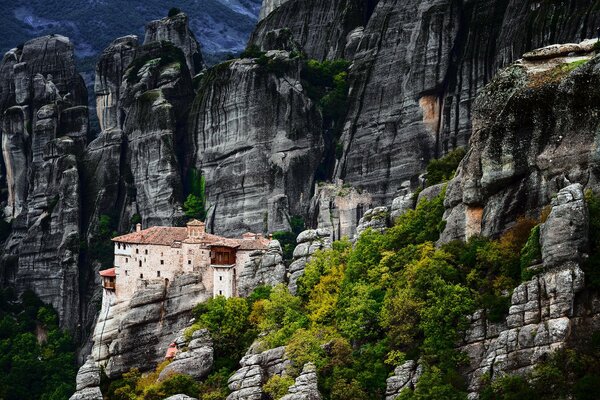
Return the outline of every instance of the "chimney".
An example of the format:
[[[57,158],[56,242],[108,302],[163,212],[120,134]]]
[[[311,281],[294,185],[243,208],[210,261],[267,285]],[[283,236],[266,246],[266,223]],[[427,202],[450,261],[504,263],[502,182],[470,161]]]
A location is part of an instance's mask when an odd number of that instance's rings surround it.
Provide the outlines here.
[[[142,227],[141,223],[137,223],[136,226],[136,232],[140,232],[142,229]]]

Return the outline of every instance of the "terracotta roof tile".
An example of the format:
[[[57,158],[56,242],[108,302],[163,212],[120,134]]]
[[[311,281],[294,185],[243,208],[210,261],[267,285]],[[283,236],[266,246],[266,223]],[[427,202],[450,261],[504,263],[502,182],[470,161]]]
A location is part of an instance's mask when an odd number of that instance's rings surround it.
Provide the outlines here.
[[[243,235],[247,238],[241,239],[237,239],[227,238],[207,233],[205,233],[200,237],[188,237],[188,232],[186,227],[168,227],[156,226],[138,232],[134,232],[111,239],[115,242],[135,244],[146,244],[172,246],[174,242],[179,242],[203,244],[208,246],[221,245],[236,248],[240,250],[266,250],[268,247],[269,240],[260,236],[252,235],[251,239],[249,235]]]
[[[105,277],[116,277],[116,274],[114,266],[113,268],[112,268],[105,270],[99,272],[100,276]]]

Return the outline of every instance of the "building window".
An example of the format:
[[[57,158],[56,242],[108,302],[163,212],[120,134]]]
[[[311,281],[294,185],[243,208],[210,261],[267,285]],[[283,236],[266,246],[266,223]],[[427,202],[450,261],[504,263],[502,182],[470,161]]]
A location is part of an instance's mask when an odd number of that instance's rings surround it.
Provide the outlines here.
[[[139,249],[136,249],[136,254],[139,254]]]
[[[164,265],[164,260],[160,260],[160,264],[163,265]]]
[[[128,270],[125,270],[125,276],[128,276]]]
[[[164,254],[163,251],[162,253],[161,251],[161,258]]]
[[[143,279],[143,274],[140,274],[140,279]]]
[[[142,267],[142,262],[140,259],[139,263],[139,267]]]
[[[222,295],[222,290],[219,290],[219,295]]]
[[[126,257],[125,262],[128,263],[128,258],[127,259]]]
[[[192,260],[188,260],[188,265],[191,265],[192,264]]]
[[[119,243],[117,243],[117,248],[120,249],[121,248],[121,244]]]
[[[145,253],[147,255],[148,255],[148,251],[146,248]]]
[[[160,271],[157,271],[157,277],[160,277],[161,275]]]
[[[219,280],[222,281],[223,279],[223,277],[221,276],[219,276]]]

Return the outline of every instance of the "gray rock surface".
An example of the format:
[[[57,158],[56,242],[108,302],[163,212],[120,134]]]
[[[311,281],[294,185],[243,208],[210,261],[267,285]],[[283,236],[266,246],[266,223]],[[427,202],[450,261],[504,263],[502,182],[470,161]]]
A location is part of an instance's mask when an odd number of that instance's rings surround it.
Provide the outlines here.
[[[446,229],[440,238],[442,242],[464,238],[474,234],[495,236],[503,232],[522,214],[537,218],[541,211],[561,189],[573,183],[578,183],[588,188],[598,188],[597,164],[595,133],[600,125],[598,113],[600,97],[590,89],[600,82],[599,57],[595,57],[573,71],[550,79],[556,68],[571,62],[590,59],[586,56],[517,63],[503,70],[486,88],[477,102],[471,146],[455,177],[448,185],[445,201]]]
[[[288,285],[289,291],[293,294],[295,294],[297,290],[297,279],[302,276],[307,263],[309,262],[312,255],[319,250],[331,248],[331,232],[324,229],[318,229],[316,230],[307,230],[300,233],[297,238],[297,245],[293,253],[293,260],[289,267],[289,280]]]
[[[301,374],[296,379],[294,384],[290,386],[286,395],[281,398],[281,400],[321,400],[321,395],[318,389],[318,379],[316,366],[312,363],[308,363],[303,366]]]
[[[585,260],[588,251],[589,229],[588,225],[589,217],[582,184],[573,184],[559,191],[556,198],[552,200],[552,209],[547,220],[540,228],[540,241],[543,258],[544,267],[550,267],[570,261],[580,262]]]
[[[294,0],[276,4],[272,1],[263,2],[263,11],[276,5],[271,13],[260,21],[254,31],[249,41],[249,45],[256,45],[264,51],[277,49],[282,50],[292,50],[288,48],[281,48],[281,41],[273,41],[271,37],[283,28],[309,57],[320,60],[345,58],[350,59],[352,55],[347,53],[347,42],[350,32],[359,26],[364,26],[370,15],[372,1],[344,0],[323,1],[319,0]]]
[[[271,232],[287,227],[290,216],[304,216],[308,212],[316,171],[320,163],[324,148],[321,117],[302,87],[298,70],[298,60],[289,60],[287,52],[270,52],[269,56],[273,63],[278,63],[281,72],[276,73],[250,59],[238,60],[221,64],[206,73],[193,105],[191,120],[195,158],[194,164],[206,179],[207,201],[210,207],[207,219],[209,229],[226,235],[236,235],[246,232]],[[286,225],[268,226],[269,221],[286,221]],[[271,218],[273,214],[288,213],[287,218]]]
[[[378,232],[383,232],[389,227],[391,223],[390,214],[390,210],[386,206],[381,206],[371,209],[367,210],[363,216],[360,220],[356,230],[357,234],[356,237],[360,236],[362,233],[368,229]]]
[[[239,296],[246,297],[257,287],[263,285],[274,286],[285,282],[286,274],[286,267],[283,261],[283,256],[280,243],[276,240],[272,240],[269,244],[267,251],[258,251],[252,254],[249,260],[245,263],[241,272],[238,278],[238,284],[237,288]]]
[[[163,400],[196,400],[198,399],[185,395],[181,394],[177,394],[169,397]]]
[[[186,61],[188,69],[193,76],[201,72],[204,67],[199,44],[189,26],[189,18],[185,13],[181,12],[179,14],[150,22],[146,26],[145,33],[144,44],[154,43],[164,41],[170,42],[183,51]]]
[[[264,395],[262,387],[272,375],[277,375],[281,376],[289,363],[285,356],[285,347],[279,347],[274,349],[270,349],[259,353],[254,352],[252,347],[249,352],[240,362],[240,368],[228,379],[228,386],[231,391],[226,400],[261,400]]]
[[[259,16],[259,20],[261,20],[268,16],[270,13],[280,6],[290,0],[263,0]]]
[[[597,34],[591,27],[600,25],[600,11],[589,12],[588,4],[558,5],[535,1],[512,0],[505,2],[488,1],[459,3],[445,0],[424,1],[380,0],[366,26],[356,50],[350,75],[351,95],[342,140],[344,153],[334,175],[355,187],[365,189],[373,195],[374,206],[389,204],[405,180],[411,180],[414,188],[428,160],[467,143],[471,133],[472,103],[498,69],[513,61],[529,50],[556,42],[568,42]],[[560,15],[561,23],[555,26],[551,40],[543,27],[556,15]]]
[[[213,366],[214,349],[212,340],[208,329],[202,329],[194,332],[189,343],[187,345],[187,351],[178,352],[171,363],[162,370],[157,381],[161,381],[174,374],[183,374],[188,375],[198,380],[205,378],[211,370]]]
[[[201,274],[191,273],[183,275],[179,275],[167,286],[163,280],[157,279],[139,287],[130,302],[116,302],[109,296],[104,296],[104,303],[95,328],[92,355],[96,361],[105,365],[105,373],[112,378],[117,377],[134,366],[143,371],[152,369],[164,359],[168,346],[189,324],[193,307],[211,297],[202,283]],[[173,369],[180,370],[182,366],[192,366],[199,370],[188,372],[200,374],[212,363],[212,353],[204,342],[198,340],[193,346],[198,345],[195,352],[190,353],[191,357],[182,353],[179,363],[173,362]]]
[[[76,377],[76,393],[71,396],[69,400],[101,400],[104,399],[100,390],[101,370],[96,364],[94,360],[90,357],[83,366],[80,367]]]
[[[356,232],[356,228],[365,211],[370,208],[372,200],[368,193],[362,193],[352,187],[347,187],[340,182],[335,184],[321,183],[317,183],[316,192],[312,199],[309,214],[309,219],[311,226],[315,226],[319,229],[324,229],[332,232],[332,240],[339,240],[344,237],[349,238],[353,238]]]
[[[423,371],[422,365],[413,360],[409,360],[394,369],[393,375],[386,379],[386,391],[385,400],[395,400],[404,389],[414,390]]]

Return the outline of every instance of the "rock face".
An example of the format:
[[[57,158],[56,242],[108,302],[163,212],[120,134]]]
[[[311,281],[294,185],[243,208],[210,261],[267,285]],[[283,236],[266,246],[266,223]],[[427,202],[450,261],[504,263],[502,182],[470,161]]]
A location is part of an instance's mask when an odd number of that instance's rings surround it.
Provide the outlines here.
[[[168,378],[171,374],[185,374],[190,376],[197,380],[205,378],[213,367],[213,358],[214,352],[213,343],[208,329],[202,329],[194,332],[189,343],[187,345],[187,351],[177,353],[172,362],[163,369],[160,374],[158,380],[161,381]]]
[[[103,306],[95,328],[92,355],[96,361],[104,365],[106,374],[113,379],[135,366],[143,370],[151,369],[163,360],[170,343],[188,324],[192,316],[192,310],[195,305],[210,298],[211,294],[207,293],[201,281],[201,273],[194,273],[179,276],[170,283],[157,279],[143,287],[138,287],[130,302],[115,302],[109,293],[105,293]],[[177,370],[184,365],[205,366],[212,363],[212,354],[208,348],[208,341],[199,340],[193,344],[199,346],[187,355],[182,356],[172,369]]]
[[[541,272],[531,280],[520,285],[513,292],[509,314],[503,323],[489,323],[482,312],[477,312],[472,318],[471,327],[465,338],[465,344],[461,349],[468,354],[471,362],[467,373],[469,377],[469,392],[476,393],[480,387],[482,374],[490,374],[492,380],[504,373],[522,373],[530,371],[547,354],[565,346],[571,340],[582,320],[592,320],[598,317],[588,311],[581,315],[576,307],[577,295],[584,287],[584,274],[577,263],[581,260],[581,251],[588,238],[588,215],[583,198],[582,185],[574,184],[560,191],[547,220],[543,225],[542,253],[543,265],[535,269]],[[552,247],[543,244],[545,240],[547,244],[552,243]],[[569,226],[569,230],[564,230],[565,226]],[[559,234],[562,240],[558,240]]]
[[[470,149],[458,170],[456,178],[449,183],[445,199],[447,227],[440,240],[444,242],[480,233],[486,236],[495,236],[502,232],[521,215],[537,216],[540,211],[561,188],[576,182],[590,188],[598,188],[597,167],[598,163],[596,133],[600,124],[598,116],[600,101],[597,92],[591,89],[600,82],[599,56],[589,60],[589,55],[529,62],[525,61],[506,68],[487,86],[477,103]],[[572,195],[566,194],[556,201],[567,201]],[[579,68],[573,68],[583,62]],[[575,207],[569,202],[568,207]]]
[[[458,3],[445,0],[428,1],[380,0],[365,27],[354,57],[351,73],[350,105],[342,138],[344,153],[336,170],[336,176],[353,186],[368,190],[374,197],[374,206],[390,203],[405,180],[411,180],[414,188],[428,160],[458,146],[466,146],[471,132],[472,102],[498,69],[532,48],[550,44],[545,22],[557,16],[561,22],[552,29],[552,41],[570,41],[595,34],[590,27],[599,25],[600,17],[598,10],[589,11],[588,4],[573,5],[575,12],[566,2],[560,5],[518,0],[503,2],[490,1]],[[585,20],[596,21],[591,26]]]
[[[332,232],[332,240],[339,240],[344,237],[349,238],[353,238],[356,232],[356,228],[366,209],[370,208],[372,200],[368,193],[362,193],[351,187],[346,186],[340,183],[335,184],[319,183],[316,188],[316,192],[312,200],[309,214],[310,216],[310,226],[315,226]]]
[[[321,400],[321,396],[318,387],[317,371],[316,366],[312,363],[305,364],[301,373],[296,379],[294,384],[290,386],[286,395],[281,398],[281,400]]]
[[[88,122],[87,107],[83,106],[87,100],[85,85],[76,71],[72,44],[66,37],[54,35],[34,39],[7,54],[0,68],[0,87],[8,90],[2,93],[2,108],[0,112],[3,156],[7,196],[2,198],[4,206],[4,218],[11,223],[12,232],[4,246],[0,271],[0,280],[21,292],[30,288],[45,302],[51,304],[58,312],[62,326],[74,331],[79,318],[80,309],[78,260],[81,225],[79,163],[87,138]]]
[[[414,390],[415,387],[422,373],[422,366],[412,359],[395,368],[393,375],[387,379],[385,400],[395,400],[404,389]]]
[[[270,64],[266,66],[258,64],[255,60],[245,59],[222,64],[206,74],[201,83],[193,107],[191,118],[196,167],[206,179],[207,200],[210,207],[207,219],[209,228],[222,234],[236,235],[246,231],[258,232],[288,229],[290,216],[307,215],[316,171],[321,161],[324,147],[321,115],[305,93],[300,80],[297,60],[289,59],[287,52],[269,52]]]
[[[269,243],[269,247],[266,252],[258,251],[250,255],[250,259],[246,263],[238,279],[238,285],[237,289],[240,296],[245,297],[249,295],[254,289],[261,285],[276,286],[277,284],[285,282],[286,274],[286,267],[283,260],[281,245],[276,239]]]
[[[92,358],[88,358],[87,362],[79,369],[76,379],[76,393],[71,396],[69,400],[102,400],[103,398],[100,388],[101,376],[101,369],[97,366]]]
[[[270,13],[280,6],[290,0],[263,0],[259,16],[259,20],[261,20],[268,16]]]
[[[358,237],[366,230],[371,229],[378,232],[382,232],[390,226],[390,212],[388,208],[384,206],[376,207],[365,212],[364,216],[360,219],[359,224],[356,230]]]
[[[552,210],[547,220],[540,228],[540,241],[544,266],[556,266],[568,261],[582,262],[587,257],[589,233],[587,205],[584,196],[582,184],[573,184],[561,190],[552,202]]]
[[[199,73],[204,67],[199,45],[193,33],[189,27],[189,17],[184,13],[181,12],[171,17],[168,17],[148,23],[146,28],[144,44],[166,41],[171,43],[183,51],[188,69],[193,76]]]
[[[270,349],[260,353],[254,353],[251,349],[247,355],[240,361],[240,368],[229,378],[228,383],[229,389],[232,391],[227,398],[227,400],[259,400],[263,399],[262,385],[266,383],[269,378],[274,375],[282,375],[289,363],[285,356],[285,347],[279,347],[274,349]]]
[[[323,229],[316,230],[307,230],[300,233],[297,238],[297,245],[293,253],[293,260],[289,267],[289,281],[288,285],[289,291],[293,294],[295,294],[297,290],[297,281],[299,277],[303,275],[306,265],[309,261],[311,256],[318,250],[331,248],[331,232]]]
[[[321,60],[342,58],[351,59],[352,55],[351,48],[347,46],[349,34],[356,28],[365,25],[372,9],[371,1],[345,0],[326,1],[314,0],[293,0],[277,5],[268,1],[263,3],[263,11],[273,6],[274,11],[260,20],[249,41],[249,45],[256,45],[264,51],[273,50],[292,50],[287,48],[280,48],[281,41],[274,41],[273,37],[282,36],[282,29],[291,37],[310,58]]]

